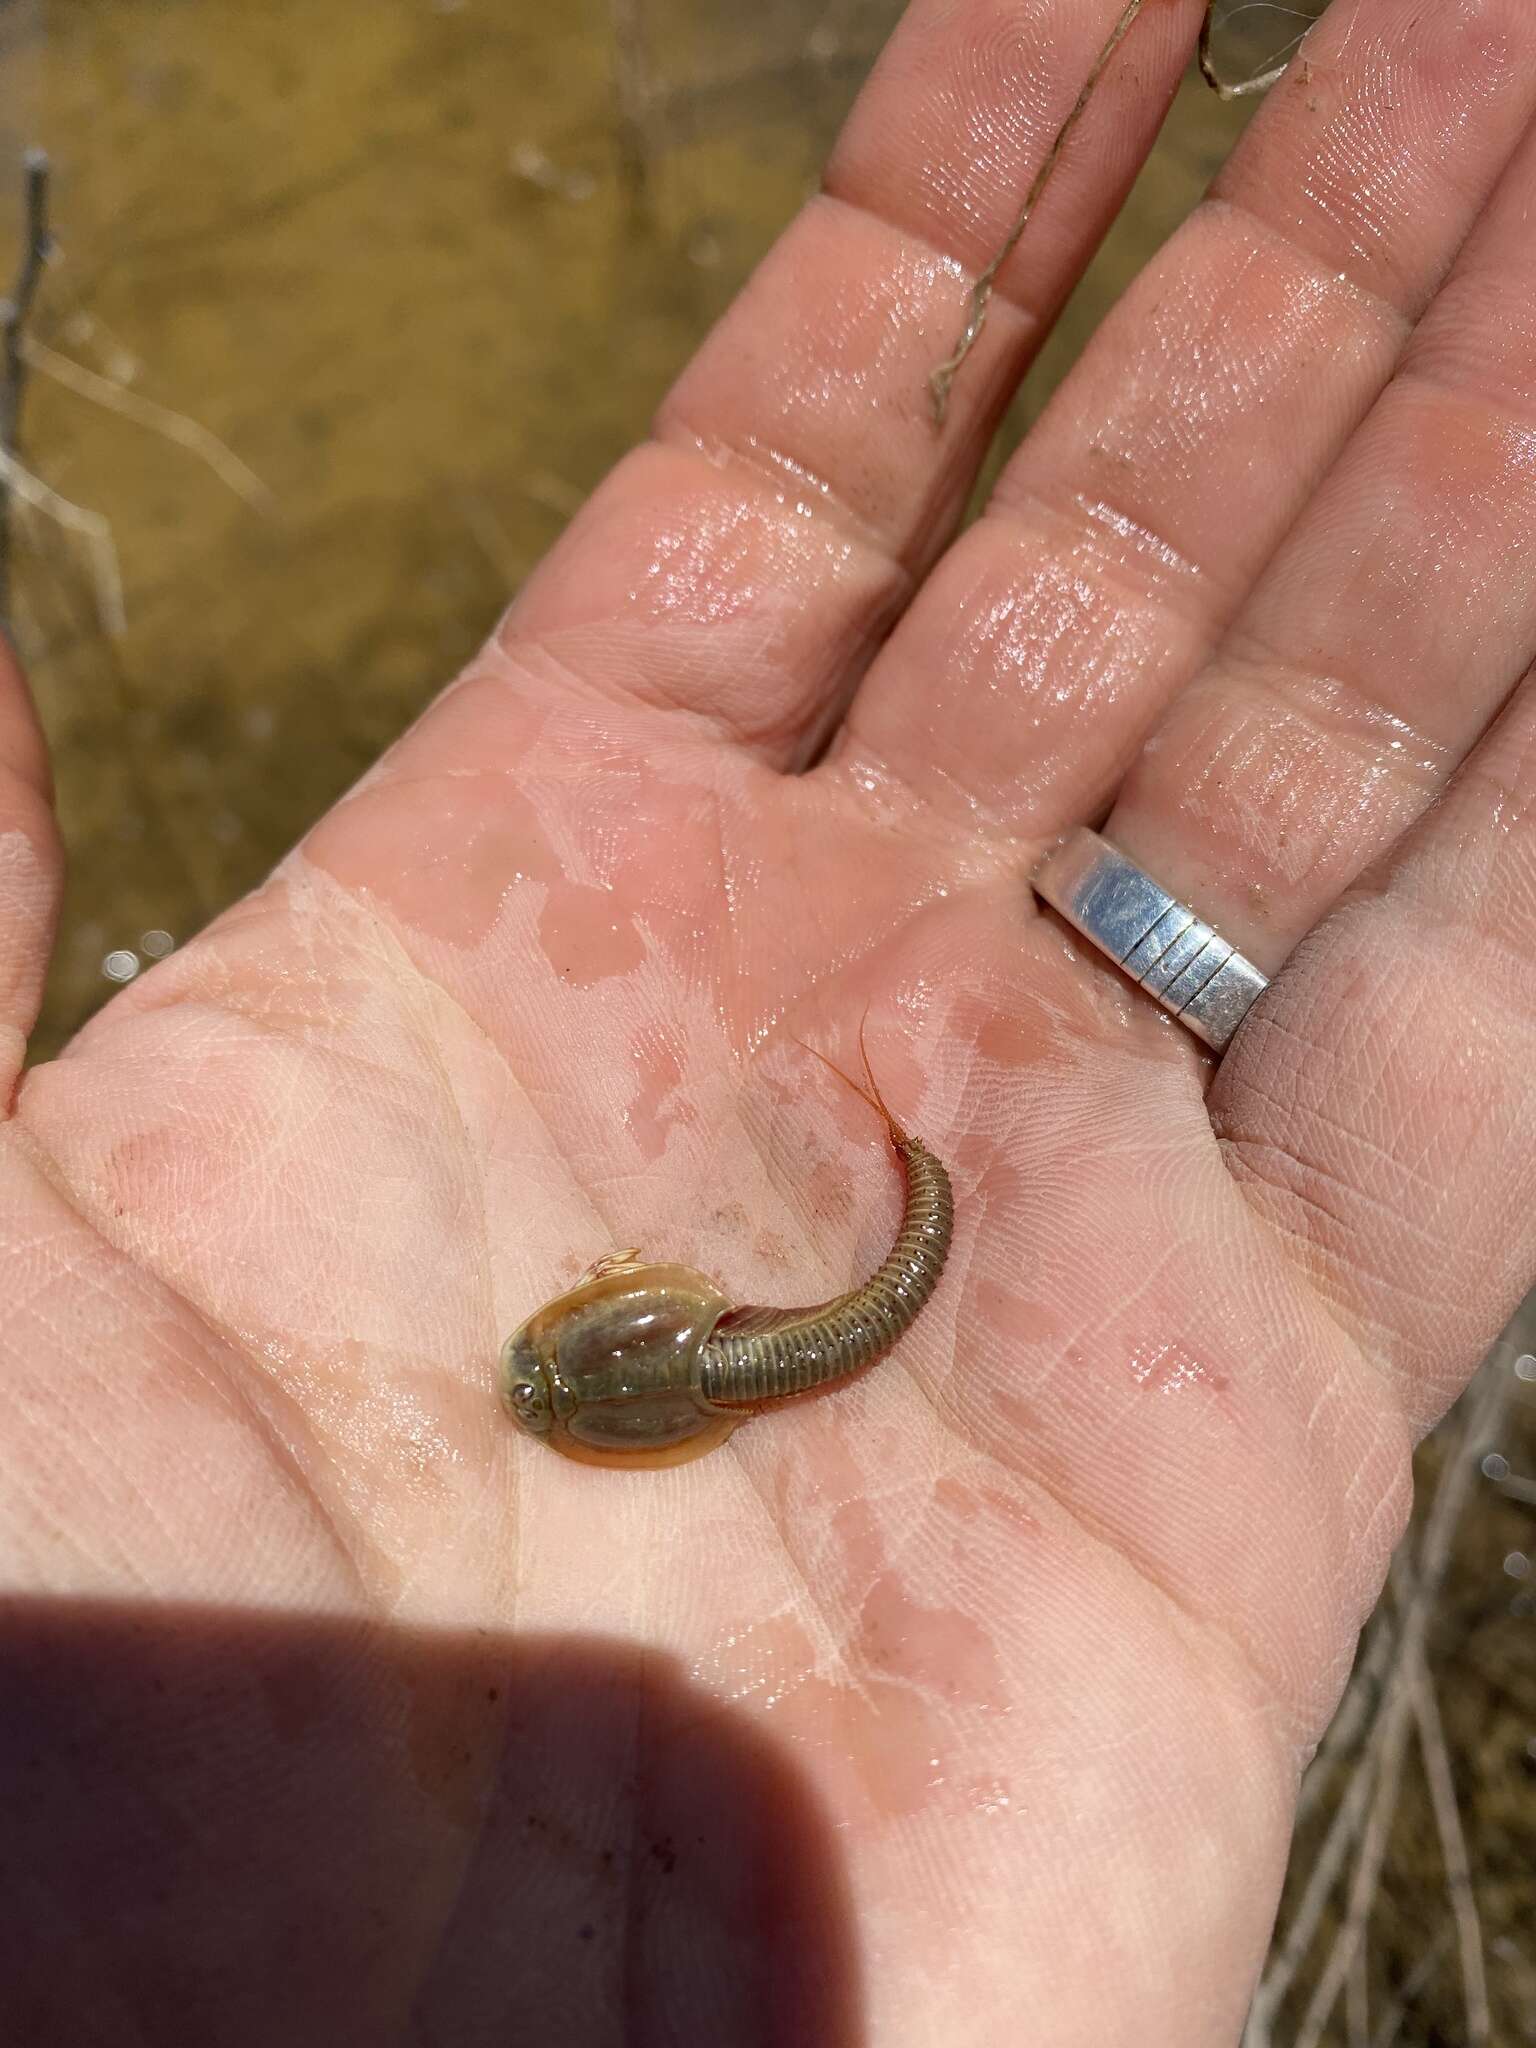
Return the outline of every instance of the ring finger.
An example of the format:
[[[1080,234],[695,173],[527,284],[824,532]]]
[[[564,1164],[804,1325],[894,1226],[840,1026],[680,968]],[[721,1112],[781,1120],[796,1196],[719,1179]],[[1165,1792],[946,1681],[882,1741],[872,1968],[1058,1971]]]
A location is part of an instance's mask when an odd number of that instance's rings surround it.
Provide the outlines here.
[[[1270,972],[1352,880],[1424,810],[1492,720],[1530,661],[1536,611],[1536,423],[1536,263],[1527,226],[1536,196],[1536,133],[1521,148],[1440,295],[1410,343],[1400,369],[1238,616],[1214,663],[1177,699],[1129,773],[1105,833]]]

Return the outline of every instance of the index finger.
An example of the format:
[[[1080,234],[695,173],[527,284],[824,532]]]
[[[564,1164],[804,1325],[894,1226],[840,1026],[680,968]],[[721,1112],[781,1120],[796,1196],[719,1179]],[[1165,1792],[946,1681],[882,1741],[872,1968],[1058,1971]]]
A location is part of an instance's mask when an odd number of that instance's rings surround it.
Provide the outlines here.
[[[1126,0],[920,0],[907,14],[854,109],[819,192],[789,227],[663,404],[652,439],[609,477],[519,600],[501,634],[508,653],[535,642],[564,678],[579,677],[602,693],[691,711],[780,764],[794,761],[832,719],[866,658],[954,526],[1002,408],[1141,165],[1191,50],[1204,0],[1147,6],[1074,131],[1021,246],[1002,270],[986,331],[955,385],[943,433],[934,432],[928,378],[961,327],[972,278],[991,261]]]

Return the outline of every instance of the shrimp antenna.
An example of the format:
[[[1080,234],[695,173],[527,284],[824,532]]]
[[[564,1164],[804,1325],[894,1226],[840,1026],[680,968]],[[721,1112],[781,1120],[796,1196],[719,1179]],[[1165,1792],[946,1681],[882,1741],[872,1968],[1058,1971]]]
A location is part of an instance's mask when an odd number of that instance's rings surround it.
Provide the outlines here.
[[[887,1106],[872,1072],[865,1037],[868,1012],[867,1007],[859,1027],[858,1040],[867,1087],[863,1086],[826,1055],[792,1033],[788,1034],[796,1044],[816,1058],[877,1113],[885,1123],[891,1143],[897,1147],[907,1142],[908,1135]]]

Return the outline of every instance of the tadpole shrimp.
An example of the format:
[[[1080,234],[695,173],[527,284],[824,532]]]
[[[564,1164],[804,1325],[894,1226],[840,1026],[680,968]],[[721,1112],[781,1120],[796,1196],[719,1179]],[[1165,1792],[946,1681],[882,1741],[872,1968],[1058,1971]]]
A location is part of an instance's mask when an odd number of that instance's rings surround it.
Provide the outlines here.
[[[864,1283],[825,1302],[791,1309],[733,1305],[715,1281],[683,1265],[646,1263],[637,1250],[621,1250],[596,1261],[570,1291],[544,1305],[512,1333],[500,1354],[502,1399],[522,1429],[579,1462],[649,1468],[685,1462],[718,1445],[741,1423],[770,1406],[849,1378],[890,1351],[916,1318],[939,1283],[953,1232],[953,1196],[947,1169],[920,1139],[907,1133],[889,1111],[872,1076],[861,1027],[859,1038],[867,1089],[807,1047],[880,1115],[907,1182],[903,1217],[889,1255]]]

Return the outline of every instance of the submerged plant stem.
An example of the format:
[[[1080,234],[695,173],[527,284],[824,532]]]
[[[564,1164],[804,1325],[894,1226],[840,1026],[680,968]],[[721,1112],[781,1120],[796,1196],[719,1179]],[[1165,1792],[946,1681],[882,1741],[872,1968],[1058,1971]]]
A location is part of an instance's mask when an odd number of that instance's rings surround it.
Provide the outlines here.
[[[981,335],[998,274],[1019,241],[1063,153],[1067,140],[1083,115],[1103,73],[1142,10],[1146,0],[1129,0],[1092,66],[1072,108],[1055,137],[1030,186],[1020,212],[1003,243],[972,286],[966,322],[951,355],[930,374],[929,383],[935,424],[942,427],[954,378]]]
[[[1073,106],[1054,139],[1029,188],[1020,211],[1002,244],[972,286],[964,326],[950,355],[929,374],[929,389],[935,427],[943,427],[954,379],[982,333],[999,272],[1018,243],[1059,162],[1070,135],[1083,116],[1103,74],[1141,12],[1146,0],[1128,0],[1095,60]],[[1289,57],[1254,78],[1230,83],[1218,76],[1212,54],[1214,0],[1208,0],[1200,30],[1198,60],[1203,78],[1224,102],[1264,91],[1284,74]]]
[[[48,156],[40,150],[28,150],[24,159],[23,248],[15,284],[9,296],[0,304],[0,457],[5,459],[0,468],[0,621],[9,614],[11,511],[26,371],[23,342],[32,304],[52,247],[48,211],[50,168]]]

